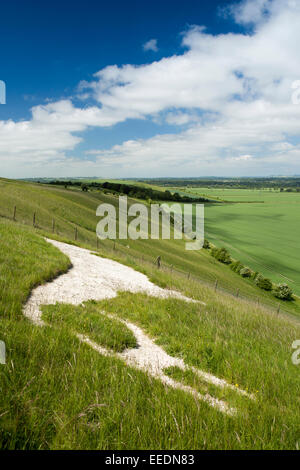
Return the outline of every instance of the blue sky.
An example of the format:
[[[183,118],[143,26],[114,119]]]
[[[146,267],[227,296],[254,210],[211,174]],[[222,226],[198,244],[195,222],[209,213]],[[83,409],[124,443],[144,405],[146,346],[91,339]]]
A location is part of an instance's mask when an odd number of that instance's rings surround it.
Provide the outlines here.
[[[1,3],[1,14],[2,22],[0,31],[1,59],[0,67],[1,79],[7,83],[7,106],[0,109],[0,119],[11,118],[15,119],[30,118],[30,105],[37,105],[49,98],[54,100],[73,95],[78,83],[84,79],[91,79],[94,73],[108,65],[143,64],[182,52],[180,33],[193,24],[206,24],[213,33],[229,31],[233,26],[234,22],[225,22],[217,15],[217,8],[227,3],[215,0],[208,2],[191,0],[135,1],[114,0],[110,1],[92,0],[79,1],[59,0],[41,2],[37,0],[13,0]],[[156,38],[159,43],[159,50],[155,53],[151,51],[145,52],[142,46],[152,38]]]
[[[7,89],[6,104],[0,106],[0,175],[10,177],[55,176],[177,176],[298,174],[299,151],[299,107],[291,103],[292,86],[300,77],[297,48],[300,13],[299,4],[291,0],[246,0],[241,2],[185,0],[144,1],[46,1],[12,0],[1,5],[0,42],[1,46],[0,79],[5,81]],[[289,24],[289,33],[281,26]]]

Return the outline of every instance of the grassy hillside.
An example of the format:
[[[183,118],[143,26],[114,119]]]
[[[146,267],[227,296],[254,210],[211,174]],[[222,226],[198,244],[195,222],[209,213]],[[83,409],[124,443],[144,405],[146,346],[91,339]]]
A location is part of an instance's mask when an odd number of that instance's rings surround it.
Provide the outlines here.
[[[96,228],[98,220],[95,214],[97,206],[103,202],[118,205],[118,197],[98,191],[92,191],[87,193],[74,189],[67,189],[44,185],[14,181],[0,179],[0,216],[12,220],[14,213],[14,209],[16,205],[16,222],[32,227],[35,212],[36,232],[75,243],[75,227],[78,231],[76,243],[93,249],[97,249]],[[245,280],[212,258],[205,250],[195,251],[185,251],[184,240],[121,240],[116,243],[116,249],[113,253],[113,242],[108,240],[98,242],[99,252],[106,256],[112,256],[145,271],[158,281],[160,277],[160,273],[153,269],[153,263],[157,256],[161,256],[163,267],[168,274],[168,284],[177,282],[175,278],[175,271],[179,270],[182,274],[178,281],[179,285],[185,277],[190,277],[213,286],[218,279],[218,288],[235,295],[239,288],[239,295],[251,300],[255,303],[259,302],[269,306],[273,310],[277,310],[277,305],[281,303],[281,310],[300,315],[300,301],[291,303],[277,301],[272,295],[257,288],[252,282]]]
[[[0,291],[9,293],[0,299],[1,322],[0,338],[5,341],[7,349],[7,365],[0,365],[0,448],[5,449],[194,449],[299,449],[300,437],[298,417],[299,401],[299,370],[291,361],[291,343],[300,336],[300,325],[269,313],[265,309],[214,291],[189,280],[173,277],[173,284],[180,284],[182,291],[205,301],[207,305],[186,303],[175,299],[162,300],[136,294],[122,293],[113,300],[87,303],[85,308],[58,304],[54,307],[44,307],[44,317],[51,326],[41,328],[33,325],[20,314],[21,306],[35,283],[48,279],[67,269],[69,264],[65,256],[42,239],[33,228],[2,219],[0,223],[1,242],[0,249],[1,262]],[[118,318],[126,318],[140,326],[172,355],[183,358],[189,364],[218,375],[236,386],[247,390],[256,396],[255,402],[235,393],[217,390],[190,374],[179,377],[180,371],[173,369],[166,371],[170,376],[193,386],[203,393],[208,392],[238,408],[238,414],[233,417],[227,416],[182,391],[171,389],[142,372],[126,366],[120,360],[100,355],[78,340],[74,333],[83,332],[89,334],[101,345],[121,351],[125,344],[134,346],[129,332],[118,328]],[[116,315],[116,324],[105,325],[102,316],[97,317],[97,309]],[[93,324],[91,333],[77,315],[83,315]],[[108,342],[102,328],[111,328],[113,341]],[[159,272],[160,281],[167,284],[171,281],[166,273]]]

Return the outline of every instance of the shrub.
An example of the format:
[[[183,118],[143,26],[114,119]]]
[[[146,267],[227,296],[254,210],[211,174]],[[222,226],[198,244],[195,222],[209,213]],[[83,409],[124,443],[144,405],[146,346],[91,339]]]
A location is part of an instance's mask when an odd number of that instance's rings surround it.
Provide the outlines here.
[[[211,256],[216,257],[216,256],[218,249],[216,247],[212,247],[210,252]]]
[[[293,293],[291,288],[286,284],[280,284],[275,287],[273,291],[274,296],[282,300],[292,300],[293,298]]]
[[[244,267],[240,261],[237,261],[233,262],[230,266],[230,267],[234,272],[239,273],[240,273],[240,272]]]
[[[219,261],[225,264],[231,264],[232,261],[229,253],[225,247],[219,249],[217,248],[212,248],[211,253],[211,255],[217,259]]]
[[[242,277],[246,278],[250,278],[251,276],[252,271],[247,267],[245,267],[241,269],[240,272],[239,272]]]
[[[204,248],[205,249],[209,249],[210,248],[210,244],[208,240],[206,239],[204,239],[203,249]]]
[[[259,273],[256,271],[254,272],[252,272],[251,277],[254,281],[255,281],[255,280]]]
[[[272,290],[273,284],[272,286],[272,282],[268,279],[264,277],[260,274],[258,274],[255,280],[256,285],[260,288],[264,290],[268,291]]]

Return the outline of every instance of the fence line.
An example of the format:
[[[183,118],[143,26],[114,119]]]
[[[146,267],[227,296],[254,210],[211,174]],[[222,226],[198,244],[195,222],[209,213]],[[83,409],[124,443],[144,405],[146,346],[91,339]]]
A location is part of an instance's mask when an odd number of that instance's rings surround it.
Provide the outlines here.
[[[165,262],[163,263],[160,256],[159,266],[158,267],[157,259],[145,260],[144,255],[142,258],[125,253],[120,249],[122,245],[118,245],[118,251],[124,255],[133,259],[133,261],[139,260],[165,272],[169,272],[171,276],[175,273],[190,280],[213,289],[217,292],[221,292],[222,294],[226,294],[234,298],[238,298],[239,300],[243,300],[264,308],[269,311],[278,315],[281,313],[288,316],[293,319],[300,322],[296,315],[289,311],[283,309],[281,304],[278,304],[267,299],[267,302],[261,301],[259,297],[243,293],[240,292],[240,289],[234,289],[230,290],[226,287],[220,286],[218,280],[212,281],[207,280],[183,270],[174,267],[174,265],[169,265]]]
[[[278,315],[281,313],[298,320],[296,316],[291,311],[283,310],[281,304],[276,304],[268,300],[267,302],[261,302],[259,297],[254,297],[248,294],[242,293],[241,294],[240,289],[229,290],[228,288],[219,285],[219,280],[211,281],[202,278],[194,274],[189,271],[185,271],[163,262],[160,255],[155,259],[146,255],[140,256],[136,254],[134,256],[127,252],[124,252],[121,248],[126,249],[122,244],[118,244],[115,240],[109,240],[114,244],[110,247],[100,242],[98,237],[96,235],[96,243],[95,243],[97,251],[104,248],[106,250],[110,249],[113,253],[118,252],[127,257],[133,258],[134,262],[138,260],[143,263],[146,263],[161,270],[168,271],[172,277],[173,273],[174,273],[189,280],[196,282],[220,292],[242,300],[250,301],[255,304],[263,307],[270,311],[274,312]],[[38,214],[35,210],[33,214],[32,223],[33,228],[50,231],[50,228],[44,228],[38,224]],[[58,233],[57,225],[55,219],[52,219],[52,233],[56,231],[57,235],[64,235],[70,238],[70,236],[65,233]],[[79,228],[74,223],[70,222],[73,227],[74,232],[74,240],[79,242]],[[13,218],[0,214],[1,217],[15,221],[17,221],[17,206],[14,206],[13,213]],[[87,239],[89,245],[92,243]],[[150,259],[144,259],[148,257]]]

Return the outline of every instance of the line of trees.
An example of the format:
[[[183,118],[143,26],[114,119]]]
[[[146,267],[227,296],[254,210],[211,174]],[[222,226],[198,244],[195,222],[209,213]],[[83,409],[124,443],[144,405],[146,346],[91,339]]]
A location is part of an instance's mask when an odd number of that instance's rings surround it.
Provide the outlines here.
[[[166,201],[184,203],[195,203],[212,202],[208,199],[203,197],[196,197],[181,196],[178,192],[172,193],[168,190],[164,191],[155,190],[151,188],[136,185],[132,185],[120,183],[106,182],[102,183],[96,182],[85,182],[70,180],[65,181],[61,180],[53,180],[47,184],[63,186],[66,188],[71,187],[80,187],[82,191],[95,190],[95,189],[113,192],[122,195],[127,195],[130,197],[144,200],[159,201]]]
[[[204,248],[209,249],[212,256],[220,262],[229,266],[231,270],[235,272],[244,278],[250,279],[261,289],[267,291],[271,291],[274,296],[279,299],[289,301],[293,300],[293,294],[292,290],[286,283],[274,285],[271,280],[265,277],[261,274],[259,272],[255,272],[248,267],[244,266],[240,261],[232,259],[229,252],[225,247],[219,248],[212,246],[206,239],[204,243]]]
[[[209,202],[209,199],[202,197],[194,198],[186,196],[181,196],[178,192],[172,193],[168,190],[164,191],[155,190],[151,188],[135,185],[131,185],[119,183],[106,182],[102,184],[102,188],[110,190],[118,193],[127,195],[130,197],[147,200],[149,199],[155,201],[171,201],[183,203]]]
[[[219,178],[168,178],[146,179],[140,179],[139,181],[150,184],[154,184],[167,187],[200,187],[217,188],[221,189],[224,188],[247,189],[263,189],[267,188],[270,189],[295,190],[300,189],[300,177],[270,177],[232,178]]]

